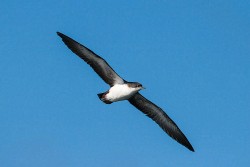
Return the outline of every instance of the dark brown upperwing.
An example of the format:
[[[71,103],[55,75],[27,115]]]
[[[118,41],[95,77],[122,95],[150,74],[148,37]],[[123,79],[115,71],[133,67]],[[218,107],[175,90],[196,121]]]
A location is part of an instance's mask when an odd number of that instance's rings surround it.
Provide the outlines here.
[[[56,33],[61,37],[63,42],[66,44],[69,49],[77,55],[91,66],[94,70],[105,82],[111,86],[112,86],[115,84],[120,84],[124,83],[124,81],[109,65],[106,61],[102,58],[86,47],[67,36],[59,32]]]
[[[138,109],[141,111],[157,123],[168,135],[178,142],[186,147],[190,150],[194,152],[194,150],[192,146],[189,142],[188,140],[178,127],[163,110],[144,97],[139,93],[136,93],[135,95],[131,97],[128,101]]]

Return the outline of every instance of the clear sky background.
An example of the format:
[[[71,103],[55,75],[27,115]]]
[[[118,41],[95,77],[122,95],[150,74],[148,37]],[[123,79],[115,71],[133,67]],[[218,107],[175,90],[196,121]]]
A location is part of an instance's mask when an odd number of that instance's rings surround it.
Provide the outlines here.
[[[250,102],[250,1],[246,0],[172,1],[168,0],[136,1],[129,0],[123,1],[81,0],[73,1],[67,0],[57,1],[51,0],[33,1],[1,0],[0,5],[0,162],[0,167],[70,167],[114,167],[141,166],[145,167],[182,166],[200,166],[204,167],[219,166],[231,167],[246,166],[250,165],[250,124],[249,120]],[[165,110],[170,117],[175,121],[191,142],[196,152],[191,152],[173,140],[159,128],[156,124],[127,102],[122,102],[106,105],[99,100],[96,94],[105,91],[109,88],[93,71],[89,66],[70,51],[56,34],[56,30],[64,33],[85,45],[107,60],[112,67],[126,80],[141,82],[146,88],[141,93]]]

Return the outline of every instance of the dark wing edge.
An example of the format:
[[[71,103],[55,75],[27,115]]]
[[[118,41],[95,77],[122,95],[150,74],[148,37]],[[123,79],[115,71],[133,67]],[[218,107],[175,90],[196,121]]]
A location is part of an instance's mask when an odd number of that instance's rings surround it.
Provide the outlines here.
[[[181,131],[175,123],[163,110],[144,97],[139,93],[136,93],[135,95],[131,97],[128,101],[139,110],[141,111],[157,123],[168,135],[179,143],[188,148],[189,150],[194,152],[194,150],[192,146],[186,137]]]
[[[86,47],[69,37],[59,32],[56,34],[62,38],[62,40],[71,51],[77,55],[91,66],[94,70],[105,82],[111,86],[112,86],[115,84],[122,84],[125,82],[124,81],[109,65],[105,60]]]

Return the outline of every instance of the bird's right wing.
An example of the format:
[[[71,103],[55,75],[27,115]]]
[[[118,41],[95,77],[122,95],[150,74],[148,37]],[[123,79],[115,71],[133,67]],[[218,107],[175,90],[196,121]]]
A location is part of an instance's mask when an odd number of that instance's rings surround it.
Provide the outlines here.
[[[94,70],[105,82],[111,86],[112,86],[115,84],[123,84],[124,82],[124,81],[109,65],[104,59],[97,55],[92,51],[86,47],[77,42],[69,37],[59,32],[56,33],[61,37],[63,42],[66,44],[69,49],[77,55],[91,66]]]
[[[138,109],[141,111],[157,123],[167,134],[175,140],[189,149],[189,150],[194,151],[193,147],[192,146],[189,142],[188,140],[178,127],[164,111],[160,108],[144,97],[139,93],[136,93],[135,95],[131,97],[128,101]]]

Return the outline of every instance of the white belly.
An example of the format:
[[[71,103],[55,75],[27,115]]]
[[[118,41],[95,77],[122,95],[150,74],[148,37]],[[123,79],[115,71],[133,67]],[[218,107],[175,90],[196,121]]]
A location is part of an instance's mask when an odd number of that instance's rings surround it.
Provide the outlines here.
[[[127,100],[128,99],[133,95],[138,92],[138,89],[129,87],[125,84],[117,84],[110,88],[109,93],[105,95],[105,99],[110,100],[108,101],[114,102],[123,100]]]

